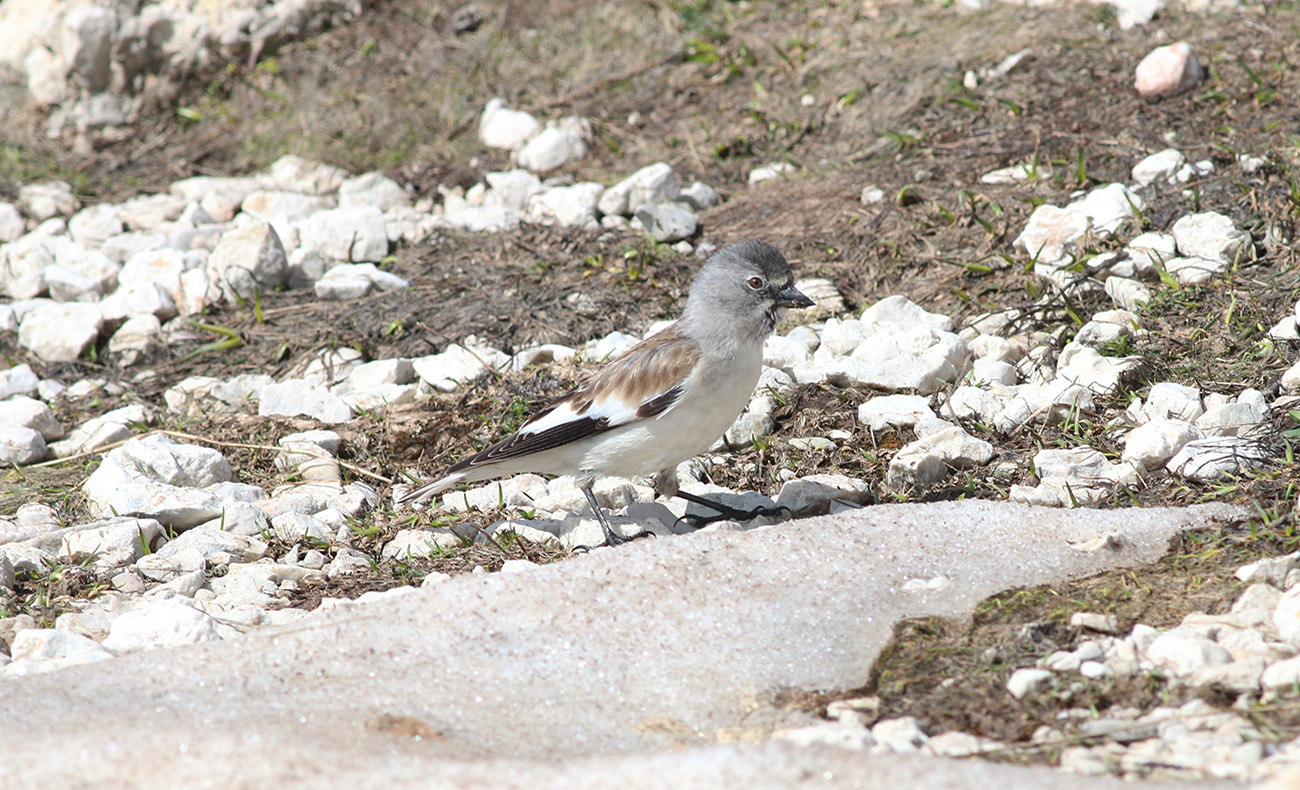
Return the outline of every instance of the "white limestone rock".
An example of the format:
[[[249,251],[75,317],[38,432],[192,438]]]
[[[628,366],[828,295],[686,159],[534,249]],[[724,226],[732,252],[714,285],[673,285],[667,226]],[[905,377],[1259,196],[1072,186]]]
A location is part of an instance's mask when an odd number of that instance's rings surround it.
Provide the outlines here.
[[[1189,442],[1203,438],[1204,434],[1195,426],[1185,420],[1156,417],[1129,432],[1124,441],[1126,446],[1120,459],[1148,470],[1160,469]]]
[[[874,184],[869,184],[863,187],[859,195],[859,201],[862,205],[867,206],[883,203],[886,197],[884,190]]]
[[[800,342],[781,335],[771,335],[764,341],[763,360],[763,365],[780,370],[787,371],[797,366],[807,366],[811,361],[811,353],[806,345]]]
[[[451,392],[463,384],[477,381],[489,375],[492,369],[501,370],[509,364],[509,357],[498,350],[472,344],[468,347],[457,344],[450,344],[443,353],[412,359],[411,363],[416,374],[425,385],[442,392]]]
[[[1041,694],[1052,688],[1056,681],[1053,673],[1047,669],[1029,668],[1022,668],[1014,671],[1007,682],[1007,690],[1017,699],[1023,699],[1028,696]]]
[[[153,419],[148,409],[139,404],[131,404],[111,411],[86,421],[67,433],[65,438],[50,445],[51,452],[57,458],[65,458],[79,453],[96,449],[125,440],[131,437],[137,429],[147,426]]]
[[[532,137],[517,151],[515,158],[518,165],[523,168],[535,173],[545,173],[559,168],[586,155],[588,150],[584,132],[584,121],[576,118],[566,118],[557,123],[553,122]]]
[[[285,250],[275,229],[268,223],[255,219],[241,227],[224,234],[206,261],[210,279],[219,286],[227,300],[252,299],[259,294],[281,288],[287,284],[289,271]]]
[[[1091,391],[1086,387],[1064,379],[1056,379],[1044,384],[1025,384],[1017,386],[1011,399],[1002,411],[993,420],[994,427],[1001,433],[1009,433],[1022,424],[1058,424],[1069,418],[1070,414],[1076,411],[1091,412],[1095,407]]]
[[[162,525],[155,519],[120,517],[80,526],[76,530],[64,534],[57,554],[76,563],[91,562],[96,568],[107,569],[129,565],[144,556],[163,540]]]
[[[595,229],[599,227],[596,216],[597,205],[604,190],[602,185],[591,182],[585,182],[568,186],[552,187],[530,197],[527,211],[529,218],[541,224],[557,224],[564,227],[577,227]]]
[[[102,294],[102,286],[99,282],[76,271],[56,264],[42,270],[41,276],[52,300],[59,302],[85,301],[90,302],[97,301]]]
[[[715,207],[719,202],[718,193],[710,186],[702,182],[695,181],[681,191],[677,199],[686,204],[698,212]]]
[[[259,393],[258,412],[260,416],[280,415],[285,416],[308,416],[327,424],[337,424],[349,420],[352,415],[351,409],[335,394],[304,379],[289,379],[283,382],[268,385],[262,388]]]
[[[1285,371],[1280,380],[1280,386],[1283,392],[1292,394],[1300,391],[1300,361],[1297,362]]]
[[[1077,448],[1040,450],[1034,457],[1034,467],[1041,478],[1061,477],[1085,485],[1133,484],[1138,480],[1132,467],[1125,464],[1111,464],[1101,452],[1089,447]]]
[[[883,324],[870,338],[870,342],[861,343],[849,357],[835,360],[824,366],[827,375],[834,383],[855,384],[890,390],[914,390],[923,396],[932,393],[945,384],[955,382],[965,371],[970,361],[965,345],[957,335],[933,327],[927,324]]]
[[[689,238],[695,234],[699,219],[688,205],[676,201],[650,205],[643,205],[636,210],[636,218],[640,220],[645,229],[656,241],[671,242]]]
[[[1240,567],[1234,573],[1235,577],[1248,584],[1267,584],[1278,589],[1283,589],[1286,577],[1289,572],[1300,566],[1300,553],[1294,552],[1281,557],[1265,558]]]
[[[429,556],[438,552],[443,548],[457,548],[464,545],[464,540],[458,535],[450,530],[443,529],[427,530],[408,530],[399,531],[382,549],[381,556],[386,559],[404,560]]]
[[[1087,217],[1090,221],[1090,229],[1096,234],[1103,237],[1112,236],[1126,220],[1145,208],[1144,200],[1122,183],[1112,183],[1091,189],[1084,197],[1069,203],[1064,209]]]
[[[1074,343],[1095,347],[1114,342],[1126,337],[1133,337],[1140,325],[1137,316],[1129,310],[1110,310],[1097,313],[1075,333]]]
[[[1014,184],[1023,181],[1036,179],[1046,172],[1046,167],[1039,167],[1029,163],[1022,163],[991,171],[984,174],[979,178],[982,184]]]
[[[1174,475],[1195,480],[1214,481],[1230,478],[1260,465],[1268,459],[1265,451],[1256,440],[1229,436],[1225,437],[1211,437],[1188,442],[1166,465],[1166,469]]]
[[[570,359],[577,354],[576,349],[558,344],[542,344],[542,345],[523,348],[511,358],[510,366],[513,371],[522,372],[534,366],[554,362]]]
[[[364,364],[362,352],[352,347],[340,347],[335,349],[325,350],[301,362],[290,370],[285,378],[299,378],[319,386],[332,387],[346,380],[352,370]]]
[[[600,197],[599,208],[602,214],[632,216],[642,205],[655,205],[677,200],[681,193],[678,181],[670,165],[662,161],[640,169],[627,178],[611,187]]]
[[[534,474],[521,474],[508,479],[495,481],[467,491],[449,492],[443,496],[443,508],[460,513],[470,510],[488,511],[500,508],[535,508],[537,503],[549,495],[549,486],[543,478]]]
[[[0,465],[11,466],[23,466],[45,460],[48,455],[47,444],[39,432],[34,429],[23,426],[0,423]]]
[[[1136,372],[1141,361],[1141,357],[1105,357],[1093,348],[1073,341],[1063,349],[1058,359],[1057,378],[1085,387],[1099,396],[1118,391]]]
[[[956,388],[942,406],[939,413],[946,420],[972,420],[987,426],[993,426],[998,418],[1015,399],[1016,388],[992,382],[977,386],[968,385]]]
[[[966,380],[982,385],[997,384],[1008,387],[1015,385],[1017,380],[1017,373],[1014,365],[993,359],[975,359],[972,364],[971,370]]]
[[[82,303],[51,303],[28,313],[22,320],[19,331],[19,344],[46,362],[65,362],[77,360],[98,338],[104,320],[97,305]]]
[[[317,541],[329,542],[336,532],[319,520],[308,515],[297,513],[283,513],[271,519],[271,526],[276,537],[286,543],[293,543],[308,538]]]
[[[918,752],[930,738],[922,730],[914,717],[905,716],[892,719],[886,719],[876,723],[871,729],[871,734],[878,747],[896,753],[905,754]]]
[[[896,429],[911,427],[924,420],[933,419],[936,415],[929,405],[928,399],[915,395],[894,394],[874,397],[860,405],[858,411],[858,419],[871,430],[877,432],[892,428]]]
[[[27,674],[37,672],[50,671],[64,667],[111,659],[113,654],[98,643],[87,637],[56,629],[28,628],[16,632],[9,652],[14,662],[4,668],[3,673],[7,675]]]
[[[1145,232],[1131,239],[1115,262],[1110,265],[1107,270],[1112,277],[1155,279],[1157,275],[1157,267],[1163,267],[1167,261],[1171,260],[1177,256],[1176,242],[1171,234],[1158,232]]]
[[[1220,645],[1190,629],[1180,626],[1165,632],[1156,638],[1144,652],[1148,659],[1180,678],[1189,678],[1200,669],[1223,666],[1232,662],[1232,655]]]
[[[1177,175],[1186,162],[1182,153],[1173,148],[1168,148],[1146,157],[1133,166],[1131,173],[1133,179],[1138,185],[1147,186],[1157,181],[1172,185],[1178,183]]]
[[[1250,235],[1236,227],[1231,219],[1216,212],[1204,212],[1184,216],[1176,221],[1171,229],[1179,254],[1191,258],[1199,258],[1231,264],[1245,246],[1250,244]]]
[[[139,355],[165,343],[158,318],[150,314],[134,316],[125,321],[109,340],[108,349],[110,353],[123,355],[122,364],[128,365],[133,364]]]
[[[1107,294],[1118,307],[1131,311],[1137,311],[1152,300],[1152,292],[1147,286],[1138,280],[1115,276],[1107,279],[1104,284],[1104,289]]]
[[[252,177],[234,178],[198,176],[171,183],[169,190],[171,194],[199,207],[210,221],[219,223],[231,220],[246,197],[262,186],[258,179]]]
[[[973,356],[979,359],[985,359],[1014,364],[1025,355],[1027,349],[1023,339],[1015,338],[1006,338],[985,334],[979,334],[971,338],[966,339],[968,349]],[[967,330],[963,328],[961,337],[965,338]]]
[[[752,185],[765,181],[780,178],[796,171],[797,169],[793,164],[786,162],[778,162],[770,165],[759,167],[752,170],[748,177],[748,182]]]
[[[96,204],[73,215],[68,221],[68,230],[74,241],[90,247],[98,247],[109,237],[122,233],[125,229],[119,215],[118,207],[110,204]]]
[[[283,155],[257,177],[256,181],[266,189],[305,193],[315,195],[323,195],[337,192],[344,181],[350,174],[343,169],[299,157],[295,155]]]
[[[485,180],[491,188],[484,197],[483,206],[501,208],[520,213],[526,212],[533,197],[543,192],[544,188],[539,178],[531,172],[521,169],[507,171],[485,173]]]
[[[1265,416],[1257,404],[1237,402],[1217,405],[1206,410],[1195,422],[1196,427],[1206,436],[1244,436],[1250,434],[1264,422]]]
[[[374,565],[373,560],[366,554],[357,550],[346,547],[340,547],[336,552],[330,563],[327,575],[331,579],[343,576],[371,571]]]
[[[890,461],[886,481],[895,490],[905,485],[927,486],[935,484],[945,478],[951,469],[966,469],[987,463],[994,455],[992,444],[971,436],[959,426],[950,426],[927,434],[900,449]]]
[[[174,647],[220,640],[216,620],[195,603],[183,597],[178,597],[144,603],[114,620],[109,635],[102,644],[103,648],[117,655],[162,647]]]
[[[1165,270],[1181,285],[1202,285],[1208,283],[1216,276],[1227,270],[1229,265],[1228,261],[1191,256],[1189,257],[1173,257],[1164,262]]]
[[[789,509],[793,515],[800,516],[827,513],[833,503],[863,504],[870,501],[871,487],[864,481],[837,474],[816,474],[788,481],[783,484],[776,499],[776,506]]]
[[[433,218],[433,224],[437,227],[442,227],[465,230],[472,232],[499,232],[513,230],[525,219],[524,214],[520,211],[497,205],[469,206],[462,200],[455,200],[448,198],[443,214]]]
[[[186,253],[176,249],[165,248],[139,253],[132,256],[123,266],[118,274],[119,291],[134,286],[142,288],[159,287],[164,289],[171,298],[173,305],[179,305],[185,298],[182,277],[187,270],[201,264],[201,258],[196,258],[193,253]],[[105,301],[111,302],[118,294],[110,295]]]
[[[497,97],[488,101],[480,118],[479,125],[479,140],[488,147],[515,150],[521,148],[527,140],[541,130],[542,125],[535,117],[526,112],[506,108],[503,99]]]
[[[1041,481],[1035,487],[1012,485],[1009,500],[1016,503],[1053,507],[1075,507],[1096,504],[1116,485],[1131,486],[1139,482],[1138,470],[1130,463],[1112,464],[1099,452],[1087,446],[1062,450],[1042,450],[1034,456],[1034,467]]]
[[[1204,412],[1200,390],[1194,387],[1170,382],[1160,382],[1153,385],[1146,398],[1141,412],[1147,419],[1170,418],[1195,422]]]
[[[1300,683],[1300,655],[1268,665],[1260,677],[1260,686],[1265,690],[1289,691]]]
[[[110,327],[117,326],[134,317],[143,316],[151,316],[161,323],[178,315],[178,308],[171,293],[160,284],[149,282],[133,282],[119,288],[113,293],[99,302],[98,308],[104,322]]]
[[[0,400],[0,424],[16,425],[36,430],[47,442],[63,438],[64,428],[55,417],[49,406],[41,401],[25,396],[16,396],[5,400]]]
[[[367,205],[317,212],[297,225],[299,232],[299,246],[303,249],[317,252],[333,260],[359,262],[379,262],[388,254],[388,237],[383,211],[372,205]]]
[[[772,733],[772,738],[787,741],[797,746],[826,746],[855,751],[864,751],[874,747],[875,741],[870,730],[856,724],[847,724],[839,722],[825,722],[798,728],[778,730]]]
[[[338,188],[338,203],[340,208],[348,208],[356,206],[375,206],[385,213],[394,208],[410,206],[411,201],[410,196],[401,185],[378,172],[370,172],[354,177],[344,179]]]
[[[866,340],[867,332],[859,320],[831,318],[826,323],[820,335],[820,344],[816,350],[817,356],[814,361],[819,366],[832,362],[834,357],[843,357],[851,354]]]
[[[197,569],[201,570],[209,563],[213,565],[254,562],[266,556],[268,548],[266,543],[254,536],[241,535],[228,531],[201,525],[184,532],[160,548],[154,555],[163,559],[180,561],[186,571]]]
[[[173,194],[163,193],[162,194],[142,195],[127,200],[118,206],[118,216],[128,230],[154,230],[179,218],[187,204],[184,199]]]
[[[1014,247],[1027,255],[1036,262],[1054,266],[1069,262],[1073,254],[1078,251],[1078,244],[1092,226],[1088,215],[1068,209],[1063,209],[1046,204],[1037,207],[1031,215],[1025,228],[1013,243]]]
[[[1151,21],[1155,14],[1164,9],[1165,3],[1161,0],[1111,0],[1116,9],[1118,23],[1121,30],[1128,30],[1147,23]]]
[[[248,194],[241,203],[241,211],[255,218],[270,222],[276,221],[293,222],[304,220],[317,212],[337,208],[339,203],[333,197],[325,195],[314,195],[288,191],[259,189]]]
[[[382,270],[372,263],[343,264],[330,268],[313,286],[316,296],[321,299],[335,301],[343,301],[359,298],[373,292],[393,290],[407,287],[410,283],[399,276]]]
[[[953,321],[949,316],[926,311],[903,295],[893,295],[880,300],[864,309],[859,319],[865,334],[869,336],[884,325],[893,324],[923,324],[947,332],[953,331]]]
[[[72,191],[70,183],[64,181],[48,181],[19,187],[19,204],[25,208],[28,214],[38,222],[43,222],[53,217],[70,215],[76,210],[79,204]]]
[[[202,488],[233,479],[233,469],[220,453],[212,449],[179,443],[167,436],[153,435],[138,439],[133,439],[109,452],[83,485],[91,515],[97,518],[128,515],[153,518],[170,527],[184,529],[218,517],[223,509],[220,499]]]
[[[710,449],[720,451],[728,447],[742,447],[750,445],[756,440],[771,435],[775,428],[775,422],[772,415],[775,408],[775,402],[766,394],[754,397],[742,413],[724,433],[723,437]]]
[[[593,487],[593,493],[601,507],[609,511],[617,511],[636,503],[653,502],[655,494],[652,488],[618,478],[600,478]],[[589,513],[589,503],[571,477],[561,477],[550,482],[547,494],[535,500],[534,504],[541,512]],[[692,481],[682,480],[683,491],[689,489]]]
[[[407,384],[415,380],[415,370],[409,359],[399,358],[372,361],[355,367],[349,372],[346,384],[352,390],[362,390],[389,385]]]

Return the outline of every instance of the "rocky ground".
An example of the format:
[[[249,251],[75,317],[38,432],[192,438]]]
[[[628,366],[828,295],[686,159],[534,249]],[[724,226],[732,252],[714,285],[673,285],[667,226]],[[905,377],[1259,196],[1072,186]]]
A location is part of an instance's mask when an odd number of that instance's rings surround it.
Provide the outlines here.
[[[91,124],[84,64],[58,103],[8,115],[0,223],[1,461],[12,467],[0,491],[3,674],[22,675],[285,624],[343,600],[563,559],[600,534],[573,485],[529,475],[449,494],[427,510],[394,509],[392,495],[511,430],[536,408],[678,314],[692,274],[713,249],[755,235],[783,248],[817,306],[767,343],[764,377],[747,411],[712,452],[680,469],[686,488],[746,506],[780,505],[794,518],[886,503],[982,498],[1042,507],[1124,508],[1226,501],[1251,514],[1221,528],[1181,534],[1158,564],[989,598],[967,623],[925,619],[903,624],[864,688],[791,689],[782,704],[828,721],[796,730],[737,730],[724,736],[1011,760],[1127,777],[1260,779],[1292,761],[1300,585],[1294,530],[1298,294],[1293,236],[1300,195],[1295,131],[1295,9],[1274,5],[1169,9],[1136,24],[1128,7],[1070,5],[1042,9],[698,3],[639,8],[564,2],[464,9],[393,2],[331,14],[338,26],[291,43],[255,37],[260,58],[224,61],[217,45],[166,92],[140,94],[131,127]],[[656,502],[643,481],[607,481],[597,491],[618,526],[648,527],[664,540],[688,530],[677,502]],[[1133,89],[1137,65],[1155,47],[1189,40],[1201,65],[1176,61],[1169,86]],[[908,580],[914,592],[942,592],[952,581],[941,574]],[[784,519],[767,517],[708,528],[747,531]]]

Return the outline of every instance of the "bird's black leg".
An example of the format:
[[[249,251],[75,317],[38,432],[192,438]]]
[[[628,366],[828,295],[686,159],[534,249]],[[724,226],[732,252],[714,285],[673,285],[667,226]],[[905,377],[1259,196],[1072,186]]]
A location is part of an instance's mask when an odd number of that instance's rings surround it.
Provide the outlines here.
[[[703,506],[716,511],[717,515],[711,517],[691,516],[684,516],[682,520],[687,520],[693,527],[697,529],[720,520],[734,520],[740,522],[746,521],[760,516],[774,516],[779,515],[783,512],[790,513],[789,508],[782,506],[771,508],[761,507],[746,511],[679,490],[675,495],[689,502]]]
[[[633,535],[624,537],[613,531],[602,509],[599,505],[590,486],[581,488],[604,533],[605,541],[601,546],[616,546],[631,542],[646,537],[653,537],[654,533],[645,529]],[[594,547],[586,546],[575,546],[573,551],[588,551]]]

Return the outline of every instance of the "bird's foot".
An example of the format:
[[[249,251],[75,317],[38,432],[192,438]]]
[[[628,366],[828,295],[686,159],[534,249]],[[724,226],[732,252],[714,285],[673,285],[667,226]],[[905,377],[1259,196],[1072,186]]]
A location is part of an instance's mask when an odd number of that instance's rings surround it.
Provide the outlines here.
[[[583,545],[575,546],[570,550],[576,553],[581,552],[589,552],[594,548],[610,547],[623,545],[647,537],[657,537],[654,532],[647,529],[643,529],[639,532],[626,536],[620,535],[611,529],[607,529],[605,535],[605,541],[595,546],[591,546]]]
[[[678,492],[677,496],[693,503],[716,511],[715,515],[709,516],[685,514],[681,519],[695,530],[719,521],[730,520],[740,522],[748,521],[761,516],[774,517],[791,513],[790,509],[784,506],[758,507],[748,510],[743,510],[701,497],[682,492]]]

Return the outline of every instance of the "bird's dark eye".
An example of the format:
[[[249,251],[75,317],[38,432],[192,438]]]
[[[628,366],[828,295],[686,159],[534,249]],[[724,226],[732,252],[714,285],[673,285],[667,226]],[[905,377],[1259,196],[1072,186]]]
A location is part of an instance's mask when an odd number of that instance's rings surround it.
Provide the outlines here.
[[[747,281],[749,286],[750,287],[755,290],[762,288],[765,283],[762,277],[754,276]]]

